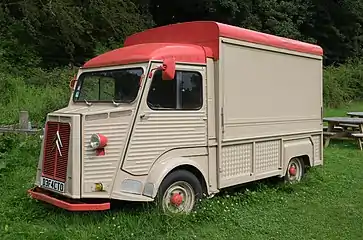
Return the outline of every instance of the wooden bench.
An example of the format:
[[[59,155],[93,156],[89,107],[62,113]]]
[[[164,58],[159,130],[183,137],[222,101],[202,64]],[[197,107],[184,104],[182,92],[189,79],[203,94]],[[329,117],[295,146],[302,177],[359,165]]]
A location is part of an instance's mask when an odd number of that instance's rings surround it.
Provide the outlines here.
[[[335,126],[334,129],[334,131],[343,131],[344,130],[343,127],[337,126]],[[323,131],[327,131],[328,130],[328,126],[323,126]]]
[[[324,147],[328,147],[328,146],[330,142],[331,137],[337,134],[336,132],[329,132],[325,131],[323,132],[324,140]]]
[[[363,133],[353,133],[350,135],[356,138],[357,138],[359,147],[361,151],[363,150],[362,141],[363,137]]]
[[[339,125],[343,127],[344,128],[353,128],[351,129],[359,128],[359,125],[357,124],[352,124],[340,123]]]

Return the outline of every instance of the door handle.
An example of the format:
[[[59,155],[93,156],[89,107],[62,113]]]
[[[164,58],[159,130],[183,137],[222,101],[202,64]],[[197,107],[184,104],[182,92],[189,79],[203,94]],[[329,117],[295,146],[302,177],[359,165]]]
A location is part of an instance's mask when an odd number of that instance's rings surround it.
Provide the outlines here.
[[[147,115],[145,113],[141,113],[143,114],[140,114],[140,119],[143,119],[141,120],[147,119]]]

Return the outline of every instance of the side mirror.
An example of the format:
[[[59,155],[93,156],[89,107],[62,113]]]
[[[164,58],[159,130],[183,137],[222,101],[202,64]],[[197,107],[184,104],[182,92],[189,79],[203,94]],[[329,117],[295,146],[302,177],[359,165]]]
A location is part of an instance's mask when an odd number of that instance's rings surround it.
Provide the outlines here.
[[[175,62],[174,58],[170,57],[171,58],[166,58],[163,63],[162,70],[162,80],[173,80],[175,76],[176,63]]]
[[[70,82],[69,85],[70,89],[74,90],[74,88],[76,84],[77,80],[76,75],[75,74],[73,78]]]

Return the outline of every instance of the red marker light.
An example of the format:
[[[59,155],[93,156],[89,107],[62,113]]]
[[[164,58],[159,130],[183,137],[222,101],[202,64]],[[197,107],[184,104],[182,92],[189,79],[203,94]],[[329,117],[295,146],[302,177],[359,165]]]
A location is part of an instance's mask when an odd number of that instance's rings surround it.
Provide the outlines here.
[[[105,149],[103,148],[98,148],[100,149],[96,149],[96,156],[104,156],[105,154]]]

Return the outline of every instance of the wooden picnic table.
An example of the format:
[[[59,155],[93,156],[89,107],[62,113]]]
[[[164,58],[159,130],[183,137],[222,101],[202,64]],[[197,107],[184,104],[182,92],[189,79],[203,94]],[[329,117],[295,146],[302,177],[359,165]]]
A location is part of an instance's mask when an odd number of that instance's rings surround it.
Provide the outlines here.
[[[363,112],[347,112],[347,115],[351,117],[354,117],[363,118]]]
[[[360,149],[363,150],[362,139],[363,141],[363,118],[343,117],[325,117],[327,118],[323,118],[323,121],[328,123],[328,127],[324,133],[324,139],[325,141],[324,146],[326,147],[329,145],[330,139],[336,138],[339,139],[354,139],[358,140],[358,144]]]
[[[362,124],[363,126],[363,119],[358,118],[344,117],[326,117],[322,119],[324,120],[323,121],[334,124],[344,123],[349,124]]]

